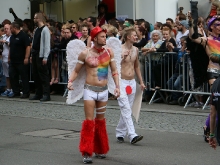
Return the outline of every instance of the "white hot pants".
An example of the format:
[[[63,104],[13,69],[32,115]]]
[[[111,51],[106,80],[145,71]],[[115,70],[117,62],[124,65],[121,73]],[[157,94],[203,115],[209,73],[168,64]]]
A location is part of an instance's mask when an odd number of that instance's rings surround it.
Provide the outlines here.
[[[107,102],[108,100],[108,90],[105,90],[101,92],[96,92],[88,89],[84,89],[84,100],[93,100],[103,102]]]
[[[3,74],[4,76],[8,78],[9,76],[9,66],[8,62],[2,62]]]

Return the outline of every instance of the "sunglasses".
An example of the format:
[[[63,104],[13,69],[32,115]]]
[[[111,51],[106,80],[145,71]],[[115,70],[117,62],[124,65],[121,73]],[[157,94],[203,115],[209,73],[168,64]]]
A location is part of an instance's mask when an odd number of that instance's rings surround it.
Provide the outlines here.
[[[213,25],[217,27],[218,26],[220,26],[220,23],[217,23]]]

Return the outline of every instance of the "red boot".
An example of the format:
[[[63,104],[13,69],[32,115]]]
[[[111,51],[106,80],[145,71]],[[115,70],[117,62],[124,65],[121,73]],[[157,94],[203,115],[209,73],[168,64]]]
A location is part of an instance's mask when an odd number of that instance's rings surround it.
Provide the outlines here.
[[[85,156],[85,154],[91,157],[93,153],[94,141],[94,127],[95,125],[93,120],[84,120],[82,124],[81,135],[80,140],[79,149],[82,154],[82,156]]]
[[[105,154],[109,151],[109,147],[108,138],[106,127],[106,121],[105,119],[101,120],[95,119],[95,126],[94,143],[94,153],[96,153],[96,156],[101,158],[105,158]]]

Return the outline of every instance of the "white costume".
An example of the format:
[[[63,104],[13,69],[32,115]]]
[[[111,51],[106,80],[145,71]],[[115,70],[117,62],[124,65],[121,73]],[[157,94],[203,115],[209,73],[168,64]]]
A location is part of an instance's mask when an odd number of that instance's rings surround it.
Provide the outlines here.
[[[73,84],[74,90],[70,90],[68,91],[67,104],[72,104],[76,102],[77,100],[81,99],[84,94],[84,99],[89,99],[94,98],[94,96],[90,97],[86,96],[90,91],[93,92],[92,90],[86,91],[85,92],[84,86],[86,78],[86,71],[85,66],[83,66],[78,74],[77,78],[74,80]],[[70,75],[74,69],[77,63],[83,63],[80,61],[78,61],[78,57],[81,52],[86,49],[86,46],[84,42],[80,40],[73,40],[68,43],[67,48],[67,53],[68,73],[69,77]],[[119,39],[118,39],[114,37],[110,37],[106,42],[106,46],[112,49],[114,54],[114,60],[116,63],[117,70],[119,75],[119,79],[120,81],[121,73],[121,45]],[[110,93],[114,95],[115,85],[110,68],[108,68],[108,89]],[[106,100],[106,99],[107,98],[103,99]]]
[[[9,48],[9,44],[8,44],[4,43],[3,45],[2,60],[3,75],[6,77],[9,77],[9,66],[8,62]],[[10,39],[10,36],[4,35],[3,37],[3,41],[4,40],[8,43],[9,43]]]
[[[116,137],[122,137],[124,138],[127,134],[130,141],[131,142],[134,137],[138,135],[135,132],[135,131],[132,118],[132,106],[135,99],[136,87],[136,83],[135,79],[129,80],[125,80],[123,79],[122,78],[120,86],[121,84],[120,90],[121,94],[119,98],[118,99],[118,103],[120,107],[121,113],[120,117],[119,122],[116,128]],[[129,94],[126,93],[126,87],[131,87],[131,93]]]

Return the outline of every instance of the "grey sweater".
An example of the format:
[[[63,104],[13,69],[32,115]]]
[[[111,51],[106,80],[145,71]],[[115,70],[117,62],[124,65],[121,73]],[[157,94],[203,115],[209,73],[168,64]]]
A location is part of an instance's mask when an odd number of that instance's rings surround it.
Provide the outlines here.
[[[41,34],[40,47],[39,57],[42,58],[47,59],[50,53],[50,38],[51,38],[49,29],[46,25],[42,30]],[[33,44],[34,38],[33,36],[32,44]]]

